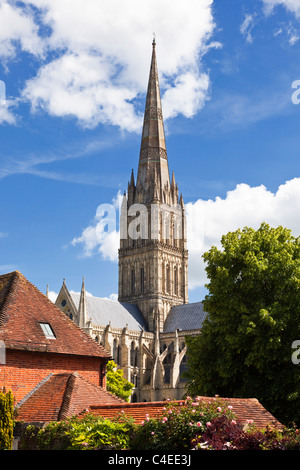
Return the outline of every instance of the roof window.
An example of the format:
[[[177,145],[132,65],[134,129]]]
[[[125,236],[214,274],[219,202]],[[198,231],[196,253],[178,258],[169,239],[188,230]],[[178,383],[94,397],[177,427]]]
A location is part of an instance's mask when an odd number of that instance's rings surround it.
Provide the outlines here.
[[[40,325],[46,337],[47,338],[52,339],[56,339],[55,335],[49,323],[40,323]]]

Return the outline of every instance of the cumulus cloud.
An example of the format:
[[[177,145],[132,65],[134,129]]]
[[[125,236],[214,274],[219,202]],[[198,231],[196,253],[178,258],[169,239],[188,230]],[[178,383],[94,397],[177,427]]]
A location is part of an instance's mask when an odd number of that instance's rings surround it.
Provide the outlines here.
[[[44,47],[43,41],[39,36],[38,31],[38,27],[34,20],[33,15],[31,10],[22,8],[14,2],[9,2],[6,0],[0,0],[0,56],[2,60],[7,60],[15,57],[18,47],[22,50],[31,54],[38,55],[42,55]]]
[[[300,205],[300,178],[295,178],[279,186],[278,190],[274,193],[270,191],[264,186],[251,187],[245,184],[238,184],[235,189],[228,192],[224,199],[218,197],[213,200],[198,200],[193,203],[186,204],[187,214],[189,261],[189,285],[191,289],[204,286],[206,280],[205,266],[201,256],[213,245],[220,248],[220,242],[222,235],[246,226],[257,229],[263,221],[274,227],[281,225],[292,230],[294,236],[300,236],[300,221],[299,217]]]
[[[59,0],[24,0],[20,2],[0,1],[2,12],[0,23],[0,52],[12,58],[16,53],[18,44],[21,49],[36,56],[43,54],[43,60],[35,74],[28,78],[22,97],[31,103],[33,111],[40,109],[58,117],[71,116],[85,127],[93,127],[100,123],[111,124],[130,131],[137,131],[143,122],[135,101],[145,93],[149,71],[152,33],[156,30],[159,68],[162,89],[166,90],[166,114],[173,117],[180,113],[190,118],[204,105],[208,90],[209,75],[201,69],[201,56],[211,48],[220,46],[211,40],[215,27],[212,9],[213,0],[189,0],[188,5],[179,0],[146,0],[142,2],[138,0],[100,2],[96,0]]]
[[[279,186],[278,190],[274,193],[270,191],[264,186],[252,187],[246,184],[239,184],[233,190],[228,191],[225,198],[218,197],[213,200],[204,200],[200,199],[186,204],[187,230],[187,235],[189,255],[189,288],[193,289],[204,286],[206,282],[205,266],[202,257],[203,253],[213,246],[221,247],[220,242],[222,235],[246,226],[257,229],[263,221],[274,227],[281,225],[292,230],[294,236],[300,236],[300,178],[295,178]],[[103,206],[99,206],[98,214],[95,218],[95,223],[84,229],[80,237],[75,238],[72,242],[74,246],[80,244],[86,256],[91,256],[96,253],[104,259],[108,259],[113,262],[117,262],[120,235],[116,225],[112,220],[110,233],[104,230],[106,224],[110,219],[106,214],[105,218],[106,223],[101,222],[100,212],[103,216]],[[116,210],[115,215],[120,206],[121,196],[119,195],[114,201],[113,206]]]
[[[72,246],[81,245],[83,248],[83,256],[90,257],[96,254],[100,255],[103,259],[107,259],[113,262],[117,262],[118,258],[118,252],[120,236],[118,228],[118,223],[117,218],[120,212],[122,197],[120,191],[110,204],[102,204],[97,207],[96,214],[92,224],[88,226],[84,229],[79,237],[74,237],[71,243]]]

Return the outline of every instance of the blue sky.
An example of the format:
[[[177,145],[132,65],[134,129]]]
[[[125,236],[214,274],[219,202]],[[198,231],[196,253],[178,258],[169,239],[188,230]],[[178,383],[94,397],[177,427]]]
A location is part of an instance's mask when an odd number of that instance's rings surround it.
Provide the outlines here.
[[[70,290],[78,291],[85,275],[87,290],[94,295],[108,297],[117,293],[118,268],[117,264],[118,230],[99,240],[99,219],[95,216],[99,204],[114,204],[117,209],[118,194],[126,190],[132,167],[137,172],[142,120],[151,55],[152,32],[156,32],[157,54],[170,170],[174,173],[187,208],[188,225],[190,302],[202,300],[204,294],[205,272],[201,256],[212,244],[218,245],[222,234],[246,225],[257,228],[263,220],[275,226],[281,224],[291,229],[296,236],[300,235],[300,178],[299,171],[300,127],[300,110],[297,80],[300,80],[300,0],[185,0],[120,1],[101,2],[94,0],[45,0],[19,1],[0,0],[0,156],[0,188],[1,208],[0,241],[0,274],[18,269],[44,293],[48,284],[51,291],[58,293],[64,277]]]

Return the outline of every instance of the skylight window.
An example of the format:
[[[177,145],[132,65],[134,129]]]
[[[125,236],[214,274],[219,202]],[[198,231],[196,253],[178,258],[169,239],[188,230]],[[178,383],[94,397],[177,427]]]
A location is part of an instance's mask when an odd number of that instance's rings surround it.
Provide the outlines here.
[[[49,323],[40,323],[40,325],[46,337],[47,338],[51,339],[55,339],[55,336],[53,331]]]

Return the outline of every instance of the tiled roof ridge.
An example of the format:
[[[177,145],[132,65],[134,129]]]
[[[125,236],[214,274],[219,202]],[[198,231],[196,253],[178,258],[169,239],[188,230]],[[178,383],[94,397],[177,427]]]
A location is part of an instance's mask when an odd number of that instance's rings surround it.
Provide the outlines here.
[[[4,321],[7,305],[9,304],[11,297],[12,297],[17,285],[18,278],[17,274],[19,273],[20,275],[19,271],[13,271],[13,272],[1,275],[0,274],[0,279],[10,277],[8,291],[6,296],[2,304],[2,306],[0,312],[0,328]]]
[[[93,338],[74,322],[68,318],[62,310],[58,307],[42,292],[19,271],[17,270],[2,276],[4,276],[14,275],[13,282],[13,289],[10,289],[11,296],[15,290],[17,286],[17,281],[29,284],[38,294],[43,296],[44,300],[46,300],[52,308],[54,308],[59,315],[66,321],[71,321],[73,326],[85,335],[88,341],[92,343],[97,345],[110,359],[111,355],[103,346],[96,342],[94,338]],[[7,305],[10,295],[8,295],[4,305]],[[0,327],[1,325],[1,317],[0,319]],[[2,275],[0,278],[1,279]]]
[[[82,376],[77,372],[73,372],[72,375],[81,379],[86,382],[88,382],[88,384],[98,390],[99,388],[109,396],[110,396],[118,400],[120,403],[116,405],[123,405],[127,403],[126,401],[109,391],[105,388],[97,385],[91,382],[90,382]]]
[[[51,379],[51,377],[55,374],[51,373],[43,379],[29,392],[16,404],[15,403],[15,408],[19,408],[22,405],[40,388],[49,380]]]
[[[58,419],[60,421],[64,420],[67,418],[72,396],[73,389],[75,384],[76,378],[79,375],[75,372],[74,372],[70,374],[69,373],[69,378],[68,378],[65,390],[61,407],[59,412]]]

